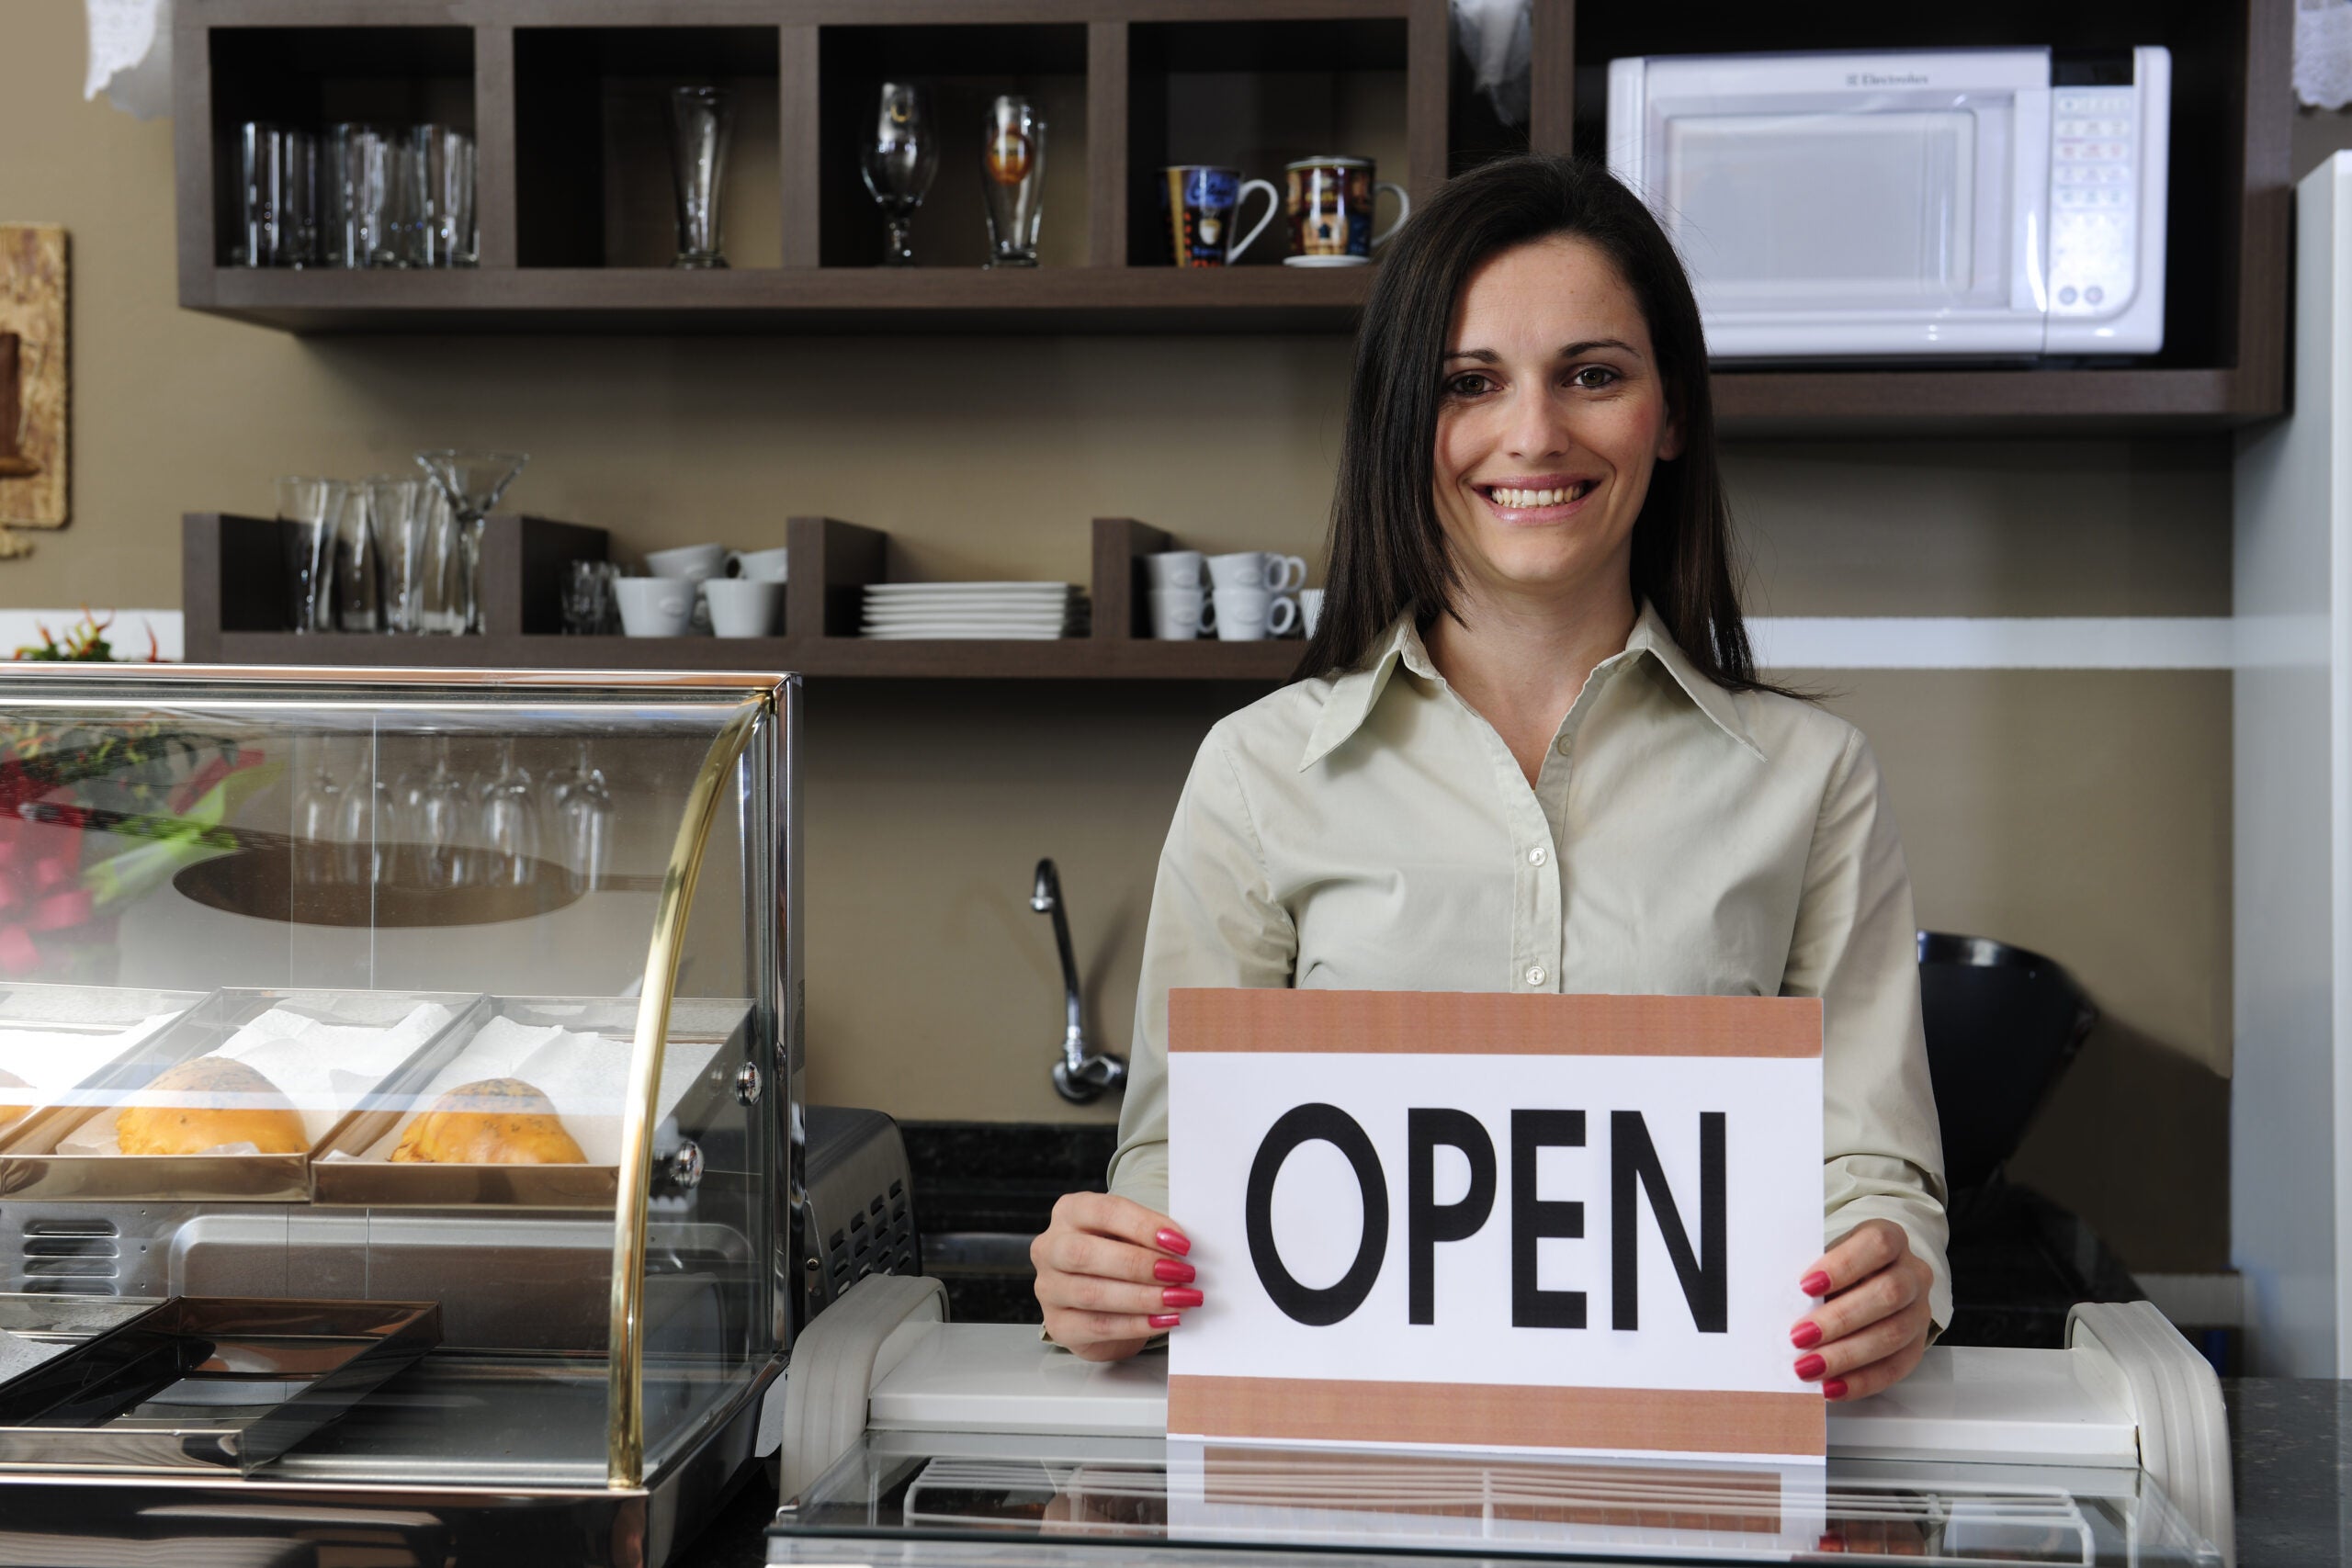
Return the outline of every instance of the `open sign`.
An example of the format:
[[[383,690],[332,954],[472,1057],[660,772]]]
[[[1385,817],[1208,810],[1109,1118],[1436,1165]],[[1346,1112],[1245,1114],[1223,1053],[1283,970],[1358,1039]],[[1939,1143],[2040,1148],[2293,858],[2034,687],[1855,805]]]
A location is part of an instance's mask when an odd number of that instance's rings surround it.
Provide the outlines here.
[[[1813,999],[1182,989],[1170,996],[1170,1210],[1191,1235],[1206,1299],[1171,1339],[1170,1432],[1205,1438],[1634,1453],[1819,1457],[1826,1427],[1820,1394],[1792,1376],[1787,1326],[1809,1306],[1795,1280],[1822,1247],[1820,1008]]]

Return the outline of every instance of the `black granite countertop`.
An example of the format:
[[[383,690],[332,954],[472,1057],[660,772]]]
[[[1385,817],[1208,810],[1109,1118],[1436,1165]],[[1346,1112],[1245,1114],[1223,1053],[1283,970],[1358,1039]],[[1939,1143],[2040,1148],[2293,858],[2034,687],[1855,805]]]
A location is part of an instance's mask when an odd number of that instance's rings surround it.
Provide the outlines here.
[[[2237,1568],[2323,1568],[2352,1559],[2352,1382],[2313,1380],[2227,1379],[2222,1385],[2230,1417],[2236,1504]],[[775,1508],[772,1470],[764,1468],[676,1561],[680,1568],[755,1568],[765,1562],[764,1532]]]

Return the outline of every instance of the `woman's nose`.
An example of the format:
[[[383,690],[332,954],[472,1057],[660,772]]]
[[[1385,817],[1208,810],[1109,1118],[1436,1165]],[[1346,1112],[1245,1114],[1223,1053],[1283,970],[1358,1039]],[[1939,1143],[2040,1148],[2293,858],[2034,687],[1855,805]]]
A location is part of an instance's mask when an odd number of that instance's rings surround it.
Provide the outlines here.
[[[1539,393],[1523,393],[1514,400],[1505,434],[1507,450],[1515,457],[1530,461],[1562,455],[1573,445],[1563,412],[1555,400]]]

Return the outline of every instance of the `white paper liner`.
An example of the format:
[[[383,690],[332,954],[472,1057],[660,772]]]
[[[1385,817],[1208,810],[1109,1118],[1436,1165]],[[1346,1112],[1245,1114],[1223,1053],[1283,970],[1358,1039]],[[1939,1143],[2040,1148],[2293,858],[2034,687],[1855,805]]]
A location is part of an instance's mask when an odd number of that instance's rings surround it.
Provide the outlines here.
[[[134,1025],[108,1033],[18,1027],[0,1021],[0,1067],[24,1080],[32,1088],[34,1105],[49,1103],[180,1016],[176,1011],[153,1015]],[[8,1090],[0,1087],[0,1100],[8,1099]]]
[[[531,1026],[505,1017],[493,1017],[407,1103],[405,1112],[388,1134],[357,1156],[331,1151],[324,1159],[386,1162],[413,1120],[451,1089],[489,1078],[513,1077],[531,1085],[548,1097],[562,1122],[592,1165],[617,1165],[620,1155],[624,1102],[633,1049],[631,1043],[554,1026]],[[724,1043],[673,1040],[666,1048],[657,1100],[659,1117],[669,1117]]]
[[[302,1118],[307,1141],[314,1146],[353,1105],[453,1019],[452,1010],[441,1003],[421,1002],[397,1024],[385,1027],[326,1023],[290,1008],[276,1008],[243,1026],[211,1055],[241,1062],[271,1081]],[[119,1111],[135,1106],[232,1109],[277,1102],[233,1093],[140,1090],[122,1096],[58,1141],[57,1153],[71,1156],[119,1156],[116,1127]],[[252,1143],[216,1145],[198,1152],[209,1156],[249,1156],[259,1152]]]

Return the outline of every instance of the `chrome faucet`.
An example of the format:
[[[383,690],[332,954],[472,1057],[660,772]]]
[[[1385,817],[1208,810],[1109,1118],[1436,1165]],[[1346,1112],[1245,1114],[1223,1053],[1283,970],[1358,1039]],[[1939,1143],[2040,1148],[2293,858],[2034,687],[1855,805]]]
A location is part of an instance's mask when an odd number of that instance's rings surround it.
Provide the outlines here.
[[[1034,911],[1051,915],[1065,984],[1067,1020],[1061,1057],[1052,1067],[1053,1085],[1065,1100],[1078,1103],[1090,1102],[1106,1091],[1123,1089],[1127,1066],[1120,1055],[1091,1050],[1084,1038],[1080,984],[1055,862],[1048,858],[1037,863],[1030,903]]]

